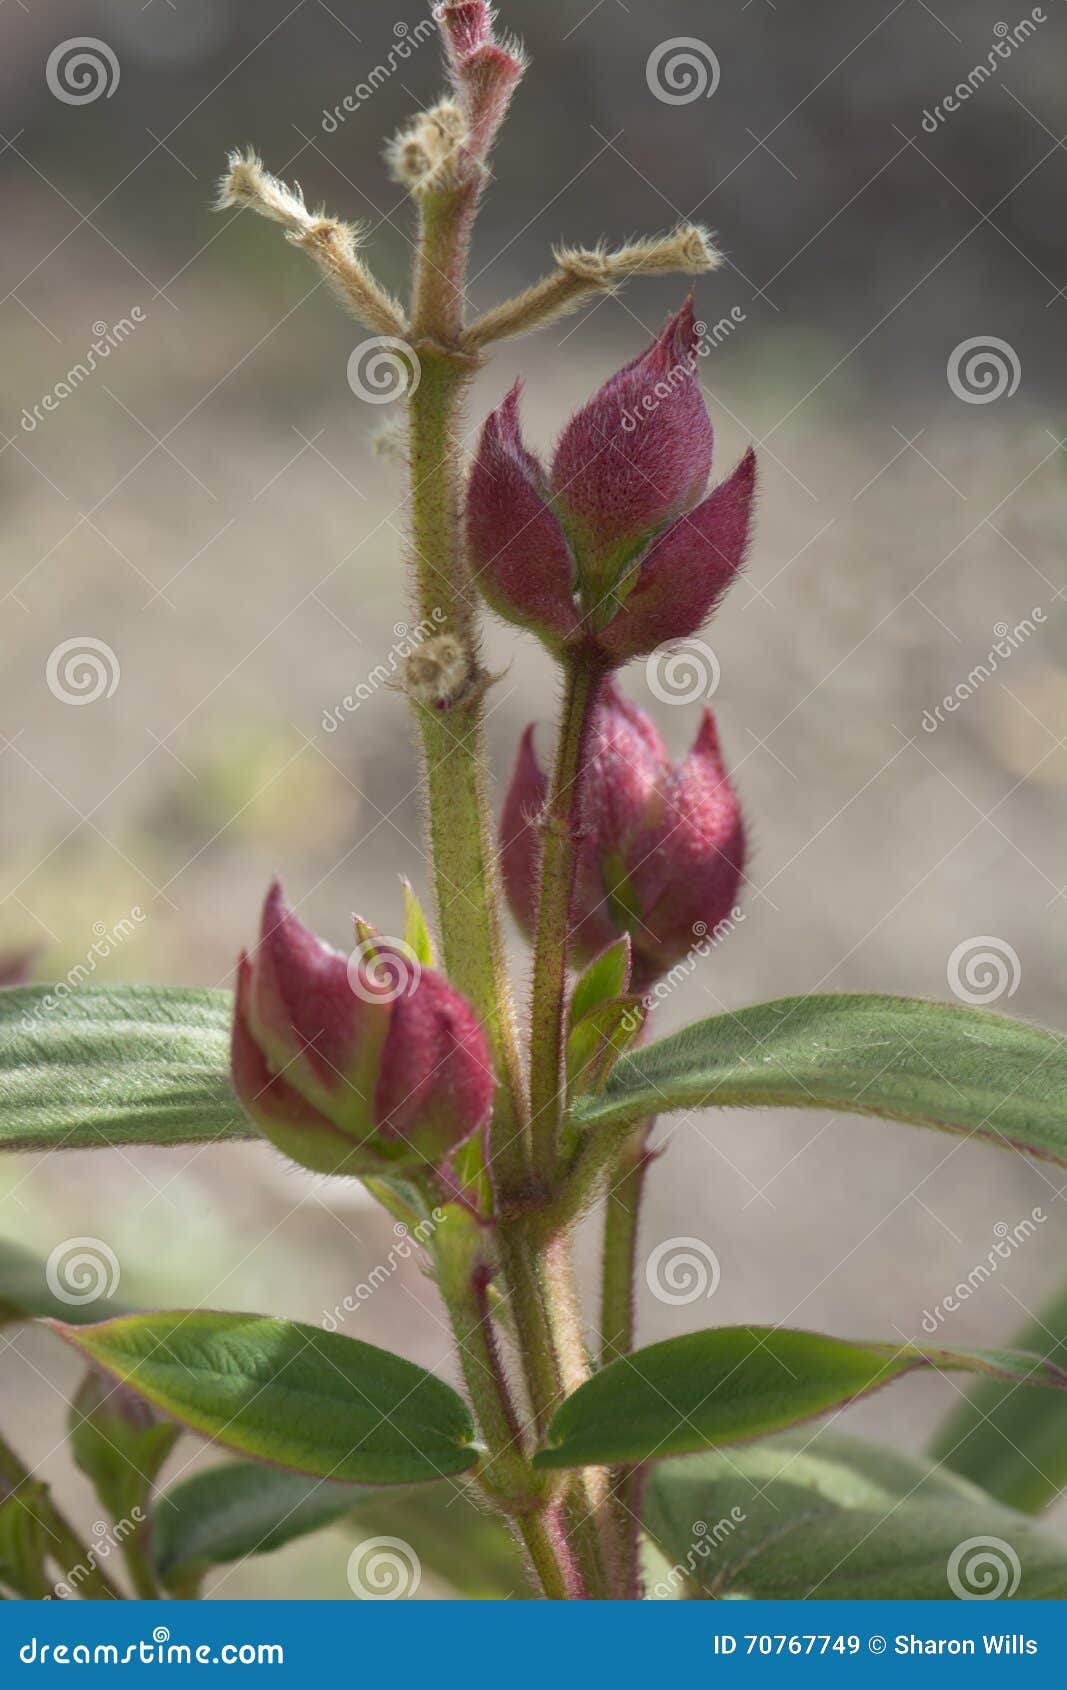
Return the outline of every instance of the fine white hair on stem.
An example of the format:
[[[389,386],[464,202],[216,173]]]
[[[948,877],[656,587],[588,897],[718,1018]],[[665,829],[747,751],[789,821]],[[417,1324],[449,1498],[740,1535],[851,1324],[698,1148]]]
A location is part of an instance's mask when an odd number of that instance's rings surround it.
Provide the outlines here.
[[[611,292],[631,277],[672,274],[695,275],[719,269],[723,261],[708,230],[701,225],[684,223],[667,235],[636,240],[614,249],[602,245],[588,249],[559,246],[553,252],[557,268],[521,294],[484,314],[468,330],[464,343],[472,350],[505,338],[523,334],[545,326],[576,310],[592,294]]]
[[[359,255],[361,228],[308,209],[299,186],[291,187],[267,170],[258,156],[251,148],[229,154],[227,174],[221,179],[215,204],[217,209],[249,209],[285,227],[288,239],[307,253],[346,308],[363,324],[381,333],[403,337],[407,331],[406,315],[399,301],[386,290]]]

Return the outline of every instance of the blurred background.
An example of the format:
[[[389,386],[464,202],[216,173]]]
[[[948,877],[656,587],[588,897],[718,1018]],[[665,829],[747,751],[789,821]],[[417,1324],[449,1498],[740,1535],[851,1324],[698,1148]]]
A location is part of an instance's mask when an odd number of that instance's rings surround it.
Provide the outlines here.
[[[472,305],[492,304],[545,269],[553,241],[617,240],[694,216],[716,229],[728,262],[697,287],[699,316],[725,327],[700,368],[718,433],[718,474],[756,441],[763,489],[752,563],[669,695],[653,698],[640,664],[624,682],[681,753],[696,730],[703,663],[756,845],[743,923],[656,1013],[658,1031],[759,998],[822,989],[957,995],[1067,1026],[1065,507],[1065,6],[1006,11],[999,0],[722,0],[509,2],[501,8],[533,64],[501,143],[473,257]],[[0,676],[0,953],[36,945],[41,979],[91,964],[97,977],[225,985],[275,869],[311,925],[342,946],[354,907],[388,932],[401,921],[400,872],[427,891],[416,762],[399,693],[372,682],[355,710],[338,708],[394,652],[407,621],[402,467],[380,448],[397,416],[352,392],[348,360],[364,338],[273,226],[210,206],[228,148],[249,143],[314,202],[369,223],[378,272],[399,291],[411,253],[411,217],[380,159],[383,138],[440,91],[441,75],[422,6],[346,0],[13,1],[0,12],[4,239],[0,256],[4,654]],[[1035,1205],[1048,1218],[941,1330],[951,1344],[1007,1339],[1065,1278],[1063,1175],[999,1150],[856,1118],[761,1113],[671,1119],[649,1193],[643,1247],[695,1237],[722,1265],[714,1303],[668,1304],[641,1282],[641,1340],[743,1319],[904,1338]],[[306,1178],[266,1150],[223,1149],[9,1158],[0,1163],[0,1234],[43,1255],[72,1236],[104,1239],[121,1264],[122,1300],[263,1310],[319,1322],[390,1252],[393,1225],[353,1188]],[[529,437],[546,449],[568,412],[659,327],[682,285],[642,281],[531,341],[504,345],[477,384],[470,428],[522,372]],[[0,1338],[0,1416],[28,1459],[67,1485],[85,1521],[95,1506],[67,1471],[61,1433],[76,1366],[45,1337],[16,1328]],[[490,626],[492,758],[503,780],[526,721],[549,715],[554,679],[536,643]],[[411,1261],[353,1315],[348,1329],[450,1372],[441,1312]],[[349,1596],[343,1546],[330,1534],[218,1576],[218,1593]],[[918,1449],[958,1388],[934,1377],[905,1383],[842,1416],[842,1425]],[[97,43],[98,85],[64,84],[61,45],[84,35]],[[84,378],[64,380],[101,336],[108,349]]]

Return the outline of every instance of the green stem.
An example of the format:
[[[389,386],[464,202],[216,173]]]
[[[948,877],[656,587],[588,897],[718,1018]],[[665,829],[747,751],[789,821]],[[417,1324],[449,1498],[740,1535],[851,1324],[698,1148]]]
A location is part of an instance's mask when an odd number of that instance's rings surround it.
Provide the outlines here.
[[[486,787],[483,709],[484,679],[480,672],[474,602],[460,539],[461,453],[457,419],[466,372],[435,352],[425,351],[420,385],[409,401],[412,471],[411,521],[420,614],[458,641],[468,667],[468,684],[450,709],[415,704],[426,766],[429,828],[445,969],[451,981],[470,1000],[490,1041],[501,1082],[494,1114],[490,1150],[494,1181],[502,1192],[521,1193],[527,1184],[524,1088],[501,929],[490,811]]]
[[[497,1232],[500,1253],[511,1296],[509,1300],[538,1441],[543,1443],[551,1417],[562,1401],[589,1377],[589,1364],[581,1329],[581,1322],[567,1238],[541,1236],[533,1221],[514,1220],[502,1223]],[[607,1542],[606,1487],[602,1475],[590,1470],[573,1475],[562,1503],[562,1515],[589,1596],[602,1598],[610,1593],[611,1544]]]
[[[70,1582],[76,1570],[84,1566],[85,1576],[79,1579],[79,1594],[92,1599],[121,1599],[122,1594],[95,1561],[92,1552],[48,1495],[41,1503],[41,1517],[49,1536],[48,1554],[63,1572],[63,1582]],[[6,1442],[0,1438],[0,1483],[11,1492],[34,1482],[19,1458]]]
[[[489,1496],[508,1516],[523,1543],[546,1596],[551,1599],[580,1598],[586,1593],[561,1524],[559,1507],[549,1498],[545,1480],[533,1471],[527,1460],[525,1435],[511,1394],[497,1339],[489,1295],[493,1267],[483,1229],[468,1212],[453,1206],[439,1225],[433,1241],[439,1287],[446,1302],[466,1385],[488,1453],[478,1477]]]
[[[604,1221],[601,1292],[601,1365],[633,1352],[635,1336],[635,1269],[641,1200],[650,1159],[646,1144],[652,1123],[647,1121],[631,1134],[619,1155],[607,1188]],[[629,1466],[612,1472],[611,1491],[620,1584],[618,1594],[629,1601],[640,1597],[640,1470]]]
[[[532,990],[530,1072],[533,1164],[543,1190],[551,1190],[556,1176],[559,1129],[565,1105],[563,1066],[568,931],[578,849],[580,785],[590,724],[603,676],[602,667],[579,658],[565,664],[564,702],[553,777],[543,824],[543,850]]]
[[[143,1535],[139,1532],[123,1542],[122,1549],[124,1562],[135,1594],[139,1599],[158,1600],[163,1594],[155,1574]]]

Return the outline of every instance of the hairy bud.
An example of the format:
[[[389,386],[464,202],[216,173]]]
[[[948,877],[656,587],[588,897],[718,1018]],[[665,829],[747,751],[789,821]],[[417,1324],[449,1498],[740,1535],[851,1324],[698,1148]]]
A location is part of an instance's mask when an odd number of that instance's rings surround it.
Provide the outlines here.
[[[642,355],[618,373],[566,424],[548,475],[523,443],[519,423],[517,385],[485,424],[468,487],[467,528],[472,561],[485,598],[502,617],[536,632],[554,651],[584,643],[613,665],[697,632],[738,573],[747,547],[755,482],[755,455],[750,449],[726,481],[704,497],[712,460],[712,428],[696,372],[698,336],[690,300]]]
[[[442,32],[450,78],[465,120],[467,134],[465,153],[475,168],[482,166],[491,148],[527,62],[521,46],[513,39],[498,40],[493,33],[494,12],[486,0],[462,0],[441,5],[436,13]]]
[[[369,1176],[436,1166],[489,1121],[495,1078],[482,1031],[466,1001],[435,971],[421,966],[412,953],[359,925],[360,944],[348,959],[310,933],[287,905],[278,881],[265,899],[259,944],[240,960],[232,1043],[232,1078],[241,1104],[267,1137],[295,1161],[318,1172]]]
[[[652,720],[610,683],[606,684],[592,724],[578,823],[578,864],[571,913],[570,953],[572,962],[585,964],[625,933],[633,946],[633,990],[640,991],[673,966],[726,917],[737,901],[744,872],[745,834],[739,801],[723,767],[713,716],[708,709],[689,755],[674,765]],[[500,835],[502,871],[510,905],[521,926],[531,936],[536,926],[542,844],[540,824],[548,787],[528,730],[524,737],[505,804]]]

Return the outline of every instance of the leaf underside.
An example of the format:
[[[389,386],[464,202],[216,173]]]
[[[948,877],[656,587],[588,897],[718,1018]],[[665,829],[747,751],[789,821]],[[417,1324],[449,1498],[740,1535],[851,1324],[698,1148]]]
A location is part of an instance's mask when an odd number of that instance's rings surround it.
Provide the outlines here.
[[[80,1149],[135,1144],[162,1145],[259,1137],[236,1103],[228,1076],[232,996],[226,992],[172,988],[85,985],[62,993],[54,986],[17,987],[0,992],[0,1150]]]
[[[548,1447],[537,1453],[534,1465],[545,1468],[641,1463],[762,1437],[841,1406],[917,1368],[975,1372],[1027,1384],[1048,1384],[1067,1390],[1067,1373],[1037,1357],[1016,1352],[923,1348],[908,1344],[852,1342],[813,1332],[767,1327],[718,1328],[664,1341],[614,1361],[584,1384],[557,1411],[548,1427]]]
[[[712,1018],[622,1057],[602,1093],[577,1100],[574,1119],[586,1128],[634,1120],[671,1110],[757,1106],[831,1109],[891,1118],[977,1137],[1067,1165],[1067,1038],[1026,1023],[973,1009],[922,1000],[870,995],[826,995],[778,1000]]]
[[[790,1600],[950,1600],[961,1596],[1048,1599],[1067,1597],[1067,1546],[1024,1516],[998,1504],[969,1483],[928,1463],[837,1434],[804,1432],[769,1439],[726,1453],[711,1452],[660,1465],[650,1473],[645,1494],[644,1525],[671,1566],[647,1592],[652,1597],[676,1597],[691,1582],[706,1596]]]
[[[940,1429],[931,1452],[935,1458],[1000,1501],[1026,1513],[1037,1513],[1059,1499],[1067,1485],[1067,1399],[1058,1393],[1024,1393],[997,1379],[978,1380]],[[1036,1350],[1057,1366],[1067,1367],[1067,1293],[1063,1293],[1026,1325],[1016,1340],[1020,1348]]]

